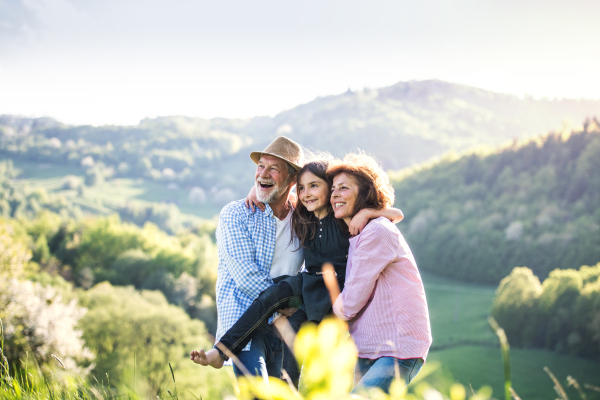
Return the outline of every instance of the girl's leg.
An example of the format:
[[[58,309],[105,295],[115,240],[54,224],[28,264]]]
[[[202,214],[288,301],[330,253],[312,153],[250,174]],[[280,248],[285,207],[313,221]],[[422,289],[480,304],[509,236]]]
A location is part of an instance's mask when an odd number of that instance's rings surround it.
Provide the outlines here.
[[[277,309],[285,308],[286,303],[294,297],[293,291],[288,283],[283,281],[270,287],[262,292],[259,296],[244,313],[236,323],[220,338],[218,348],[222,350],[224,348],[236,355],[250,342],[254,332],[269,319]]]
[[[376,387],[381,389],[388,394],[390,386],[394,379],[399,378],[407,385],[411,382],[421,369],[423,365],[423,359],[419,358],[405,359],[399,359],[391,357],[382,357],[372,360],[359,358],[356,369],[355,378],[355,383],[358,377],[360,380],[351,393],[357,393],[366,389]]]
[[[206,352],[204,350],[192,351],[190,355],[193,362],[205,366],[211,366],[215,368],[221,368],[224,362],[231,355],[238,355],[250,341],[256,330],[265,324],[269,317],[278,309],[285,308],[286,303],[294,297],[292,289],[290,285],[283,281],[280,282],[263,291],[259,296],[229,330],[220,338],[219,342],[215,344],[214,348]]]

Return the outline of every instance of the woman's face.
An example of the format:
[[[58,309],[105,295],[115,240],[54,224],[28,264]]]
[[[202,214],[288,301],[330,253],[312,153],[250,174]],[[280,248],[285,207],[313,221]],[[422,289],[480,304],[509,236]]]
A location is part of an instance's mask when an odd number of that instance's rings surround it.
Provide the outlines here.
[[[313,212],[317,218],[322,219],[327,215],[327,203],[329,200],[329,190],[327,182],[307,170],[300,178],[297,187],[298,198],[308,211]]]
[[[354,215],[354,209],[359,192],[359,187],[353,176],[343,173],[341,173],[334,177],[333,181],[331,197],[331,203],[333,207],[335,217],[339,219],[343,219],[348,225]]]

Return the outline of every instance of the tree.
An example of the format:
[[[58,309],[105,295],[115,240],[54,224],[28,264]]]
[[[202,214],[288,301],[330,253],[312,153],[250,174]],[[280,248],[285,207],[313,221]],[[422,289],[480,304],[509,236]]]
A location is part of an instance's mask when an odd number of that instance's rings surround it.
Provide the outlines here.
[[[88,373],[92,366],[93,354],[85,347],[82,338],[82,333],[76,326],[79,320],[85,313],[86,309],[78,306],[76,300],[65,303],[57,290],[50,286],[44,287],[37,283],[12,279],[5,283],[3,289],[0,293],[0,317],[3,321],[5,344],[3,351],[8,360],[9,364],[17,369],[24,369],[28,354],[33,357],[44,373],[49,373],[59,366],[51,355],[58,356],[66,369],[71,372],[84,376]]]
[[[496,320],[503,328],[510,339],[511,344],[518,346],[524,346],[530,343],[534,338],[536,330],[535,320],[539,298],[542,293],[542,286],[538,277],[536,277],[530,269],[525,267],[518,267],[513,269],[510,275],[503,279],[498,288],[494,299],[491,313]]]
[[[96,285],[88,291],[81,293],[81,301],[89,308],[89,312],[81,320],[79,325],[84,331],[85,344],[96,354],[96,364],[93,371],[94,376],[101,377],[108,373],[112,382],[123,383],[132,370],[135,356],[137,370],[143,376],[154,393],[170,374],[168,366],[170,362],[175,371],[188,366],[189,360],[189,350],[197,348],[206,348],[211,345],[206,338],[206,331],[201,321],[193,320],[180,308],[169,304],[162,293],[155,291],[137,291],[130,287],[114,287],[107,282]]]

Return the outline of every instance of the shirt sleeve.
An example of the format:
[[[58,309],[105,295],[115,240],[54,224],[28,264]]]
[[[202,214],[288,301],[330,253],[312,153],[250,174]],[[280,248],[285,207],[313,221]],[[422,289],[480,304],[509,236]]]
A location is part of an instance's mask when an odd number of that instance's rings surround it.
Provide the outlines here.
[[[254,242],[251,237],[246,222],[245,224],[240,215],[236,213],[230,213],[224,219],[222,215],[218,225],[218,236],[220,240],[220,251],[226,267],[233,279],[237,287],[245,294],[253,299],[257,298],[260,293],[273,284],[273,282],[266,271],[260,269],[256,262],[256,250]]]
[[[395,234],[376,220],[366,226],[359,238],[359,242],[352,254],[352,269],[346,277],[343,291],[333,305],[333,311],[341,320],[349,320],[356,316],[367,304],[373,292],[377,280],[386,267],[398,257],[398,240]]]

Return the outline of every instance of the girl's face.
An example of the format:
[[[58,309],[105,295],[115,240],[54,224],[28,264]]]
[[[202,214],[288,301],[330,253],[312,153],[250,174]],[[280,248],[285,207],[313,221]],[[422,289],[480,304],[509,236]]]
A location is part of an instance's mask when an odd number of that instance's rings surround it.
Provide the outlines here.
[[[304,205],[308,211],[313,212],[317,218],[322,219],[328,214],[327,209],[327,204],[329,200],[329,188],[327,182],[311,173],[309,170],[300,177],[297,187],[298,199]]]
[[[331,203],[333,207],[335,218],[344,220],[348,225],[354,215],[354,209],[359,192],[359,186],[353,177],[345,173],[341,173],[334,177],[331,195]]]

